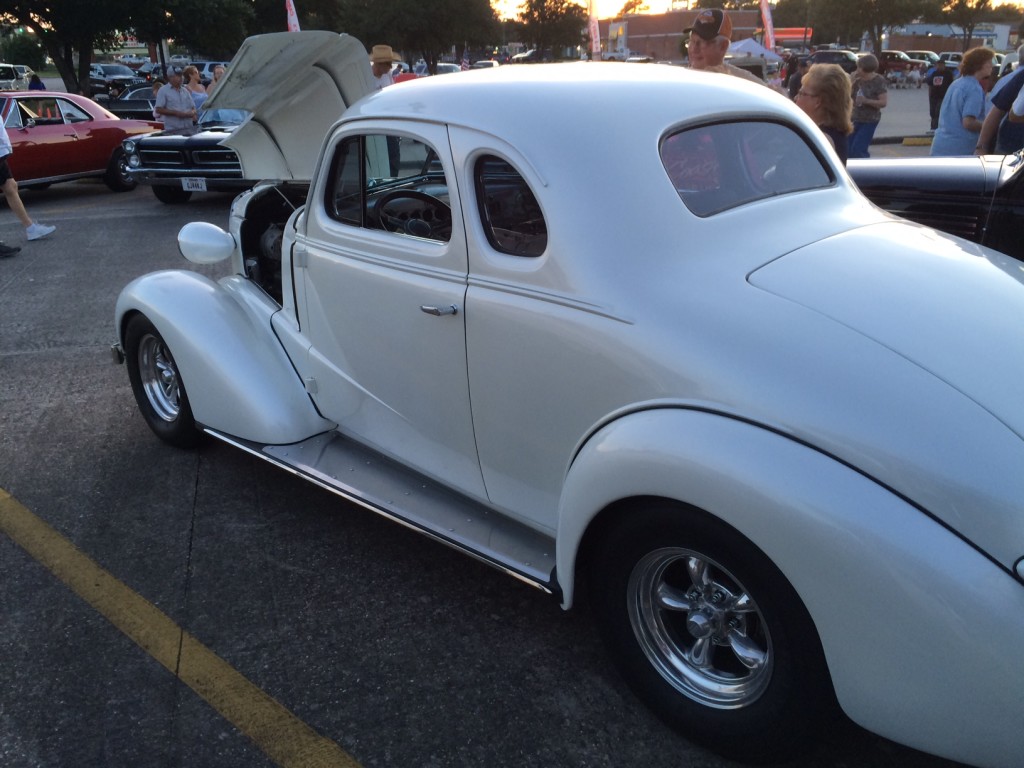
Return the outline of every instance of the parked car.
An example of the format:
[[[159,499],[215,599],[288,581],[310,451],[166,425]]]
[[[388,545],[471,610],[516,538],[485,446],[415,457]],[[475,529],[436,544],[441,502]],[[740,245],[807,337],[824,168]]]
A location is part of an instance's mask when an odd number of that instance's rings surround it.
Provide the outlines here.
[[[177,204],[188,202],[194,192],[241,190],[251,186],[259,179],[244,179],[236,152],[221,144],[249,115],[243,110],[212,108],[200,110],[198,125],[187,129],[167,130],[125,140],[123,146],[130,174],[134,181],[152,186],[155,196],[164,203]]]
[[[23,88],[27,88],[27,85],[32,75],[36,74],[32,68],[26,65],[15,64],[14,67],[21,82],[25,84]]]
[[[155,97],[152,84],[146,84],[130,87],[113,98],[106,94],[98,94],[93,98],[109,111],[121,118],[149,120],[147,121],[159,120],[154,115]]]
[[[843,68],[846,72],[851,73],[856,70],[858,58],[852,51],[839,49],[832,49],[828,50],[818,50],[806,57],[809,64],[822,63],[832,63],[837,64]]]
[[[135,69],[151,61],[147,56],[145,56],[134,54],[126,54],[119,57],[119,61],[127,67]]]
[[[8,160],[13,176],[21,187],[41,188],[54,183],[99,176],[114,191],[126,191],[135,188],[135,181],[128,175],[121,142],[128,137],[140,136],[161,127],[158,122],[139,120],[122,120],[90,99],[72,94],[42,91],[0,94],[0,110],[13,150]]]
[[[909,50],[905,52],[911,59],[913,59],[925,62],[929,67],[933,66],[939,59],[938,54],[932,51],[926,50]]]
[[[437,62],[434,74],[438,75],[445,74],[456,73],[462,71],[459,64],[448,62]]]
[[[495,67],[500,66],[500,62],[492,59],[485,60],[479,60],[475,62],[471,65],[471,69],[486,69]]]
[[[1005,156],[849,160],[847,169],[863,193],[879,206],[906,219],[988,246],[1024,261],[1024,173],[1024,153]]]
[[[136,71],[136,75],[144,79],[148,82],[158,79],[166,81],[164,65],[153,62],[149,62],[140,66]]]
[[[826,737],[837,703],[855,722],[913,747],[975,765],[1016,767],[1024,750],[1021,643],[1024,632],[1024,333],[1024,272],[1005,255],[888,214],[865,200],[807,115],[766,87],[677,68],[620,64],[503,67],[374,91],[362,42],[327,32],[276,33],[246,40],[213,102],[254,114],[223,143],[237,151],[246,178],[268,179],[235,198],[225,231],[205,221],[186,225],[178,236],[180,251],[196,264],[230,260],[231,274],[216,282],[193,270],[164,271],[135,279],[121,291],[114,314],[118,346],[142,417],[157,436],[181,448],[215,437],[500,569],[573,607],[582,581],[613,659],[639,697],[691,738],[733,756],[765,762],[807,752],[810,739]],[[609,103],[630,119],[606,120]]]
[[[913,68],[923,73],[930,65],[926,60],[913,59],[902,51],[886,50],[879,53],[879,72],[884,75],[890,75],[905,76]]]
[[[999,69],[999,77],[1003,77],[1017,69],[1019,56],[1016,52],[1012,52],[1005,55]]]
[[[17,70],[14,65],[6,64],[0,64],[0,91],[10,91],[25,90],[27,81],[22,81]]]
[[[90,69],[90,81],[91,95],[102,93],[109,93],[115,86],[119,91],[131,86],[145,83],[146,79],[128,67],[122,64],[91,64]]]

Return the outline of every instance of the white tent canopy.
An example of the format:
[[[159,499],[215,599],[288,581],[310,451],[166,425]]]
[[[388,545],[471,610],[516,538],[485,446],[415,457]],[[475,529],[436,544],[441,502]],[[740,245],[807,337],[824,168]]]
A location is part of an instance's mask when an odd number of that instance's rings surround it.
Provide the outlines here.
[[[781,57],[764,47],[753,38],[746,38],[746,39],[735,41],[730,44],[729,52],[735,55],[740,55],[744,54],[759,57],[763,56],[768,61],[780,61]]]

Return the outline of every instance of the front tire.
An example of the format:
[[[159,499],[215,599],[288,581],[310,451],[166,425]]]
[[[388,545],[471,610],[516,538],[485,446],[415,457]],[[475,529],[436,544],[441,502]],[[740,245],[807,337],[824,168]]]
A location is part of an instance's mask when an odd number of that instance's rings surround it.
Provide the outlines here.
[[[603,536],[590,562],[591,599],[604,639],[617,666],[635,693],[662,718],[692,740],[731,758],[753,762],[779,761],[804,753],[836,710],[834,694],[816,630],[797,594],[770,560],[748,540],[720,520],[685,505],[651,499],[632,508]]]
[[[158,200],[166,204],[184,204],[190,199],[192,192],[177,187],[162,185],[154,185],[153,191]]]
[[[171,352],[161,335],[147,317],[138,313],[129,321],[125,335],[125,353],[130,382],[142,415],[153,432],[164,441],[179,448],[193,448],[200,442],[202,435],[195,422],[186,390]]]
[[[104,180],[109,189],[115,192],[126,192],[135,189],[137,183],[128,171],[127,158],[123,149],[118,147],[112,154]]]

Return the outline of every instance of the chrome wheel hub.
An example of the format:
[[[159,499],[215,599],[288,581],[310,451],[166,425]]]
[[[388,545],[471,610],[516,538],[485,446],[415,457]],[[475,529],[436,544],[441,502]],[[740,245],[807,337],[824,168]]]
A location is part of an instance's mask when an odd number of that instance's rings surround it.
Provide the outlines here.
[[[178,418],[180,411],[180,380],[176,366],[165,344],[157,337],[148,333],[139,341],[138,358],[141,383],[147,399],[160,419],[171,423]]]
[[[771,643],[763,618],[750,595],[728,570],[701,554],[681,548],[665,548],[650,553],[638,562],[630,578],[628,589],[628,607],[631,624],[643,652],[663,677],[680,692],[701,704],[722,709],[740,708],[753,702],[764,692],[771,678],[773,659]]]

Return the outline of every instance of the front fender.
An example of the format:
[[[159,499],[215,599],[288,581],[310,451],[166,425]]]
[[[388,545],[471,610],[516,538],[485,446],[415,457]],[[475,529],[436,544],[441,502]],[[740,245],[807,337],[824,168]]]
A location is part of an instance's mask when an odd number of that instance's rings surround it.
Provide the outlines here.
[[[556,549],[557,573],[567,607],[571,603],[577,552],[594,517],[622,500],[654,495],[687,503],[725,521],[760,548],[788,579],[804,603],[818,630],[839,702],[852,719],[871,730],[911,746],[980,765],[1014,765],[1024,748],[1024,668],[1018,662],[1024,627],[1024,588],[1002,567],[924,512],[859,471],[785,435],[719,414],[683,409],[660,409],[628,415],[606,426],[584,445],[569,471],[561,504]],[[965,691],[977,692],[965,712]],[[614,512],[628,515],[628,506]]]
[[[296,442],[335,427],[318,415],[294,367],[272,331],[271,316],[281,308],[249,282],[236,274],[216,282],[195,272],[171,270],[147,274],[127,284],[118,298],[115,314],[118,338],[123,347],[126,324],[134,312],[146,315],[160,333],[174,356],[197,422],[206,427],[261,444],[284,444]]]

